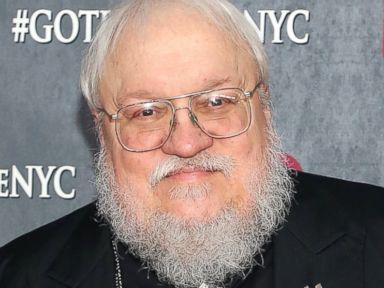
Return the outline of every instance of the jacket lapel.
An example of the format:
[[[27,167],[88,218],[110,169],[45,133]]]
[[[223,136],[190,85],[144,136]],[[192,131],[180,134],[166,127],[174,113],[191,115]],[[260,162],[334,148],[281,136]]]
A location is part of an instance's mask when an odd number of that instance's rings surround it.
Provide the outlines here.
[[[274,270],[275,288],[281,288],[290,287],[295,288],[314,287],[320,283],[322,288],[338,287],[359,288],[363,287],[364,275],[364,256],[363,252],[365,235],[365,231],[350,221],[350,216],[332,195],[335,191],[326,191],[316,187],[316,183],[307,184],[304,180],[300,182],[300,176],[296,184],[296,196],[286,223],[283,228],[274,238]]]
[[[110,287],[113,282],[113,274],[114,264],[112,254],[109,228],[105,225],[98,223],[94,220],[94,213],[88,217],[74,230],[73,234],[65,244],[55,259],[47,272],[49,278],[62,284],[66,287],[80,287],[84,288],[105,287]]]

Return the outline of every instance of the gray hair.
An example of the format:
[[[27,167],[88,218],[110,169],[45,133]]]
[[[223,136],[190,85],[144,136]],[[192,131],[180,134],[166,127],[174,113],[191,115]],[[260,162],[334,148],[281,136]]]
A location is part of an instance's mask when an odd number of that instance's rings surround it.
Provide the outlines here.
[[[267,56],[254,28],[248,22],[241,12],[234,6],[225,0],[125,0],[108,15],[101,24],[84,56],[82,63],[81,76],[81,88],[91,110],[94,111],[101,106],[100,103],[99,84],[106,59],[113,52],[114,47],[120,36],[124,28],[128,23],[133,26],[143,23],[153,9],[159,9],[160,5],[175,4],[180,4],[186,7],[196,10],[216,26],[221,31],[227,34],[234,43],[247,51],[255,61],[259,71],[259,78],[266,86],[268,83],[268,73]]]

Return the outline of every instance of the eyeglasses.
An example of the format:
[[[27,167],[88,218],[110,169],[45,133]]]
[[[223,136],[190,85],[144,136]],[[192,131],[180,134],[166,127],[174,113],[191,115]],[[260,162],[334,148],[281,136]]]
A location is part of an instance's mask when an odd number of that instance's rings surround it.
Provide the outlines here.
[[[250,101],[254,92],[259,87],[259,83],[252,91],[244,91],[239,88],[228,88],[203,91],[166,98],[146,101],[128,105],[119,109],[115,114],[110,114],[101,108],[99,110],[109,115],[115,123],[115,129],[118,140],[124,149],[133,152],[143,152],[153,150],[159,148],[164,145],[170,136],[175,122],[175,114],[177,110],[188,109],[191,121],[201,129],[206,135],[217,139],[237,136],[247,131],[251,123],[252,115]],[[184,98],[189,98],[188,106],[176,108],[171,101]]]

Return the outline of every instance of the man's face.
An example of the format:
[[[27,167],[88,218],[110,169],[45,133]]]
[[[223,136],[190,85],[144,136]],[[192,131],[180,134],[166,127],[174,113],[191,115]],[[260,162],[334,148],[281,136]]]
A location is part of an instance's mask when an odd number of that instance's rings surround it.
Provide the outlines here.
[[[137,153],[124,150],[115,135],[114,122],[105,117],[102,128],[102,142],[108,153],[108,159],[113,170],[120,193],[131,193],[130,198],[136,201],[138,217],[146,217],[145,211],[159,211],[181,219],[202,221],[213,218],[228,206],[235,207],[239,214],[246,211],[250,196],[247,190],[247,180],[250,173],[256,174],[263,178],[265,146],[267,141],[265,132],[267,111],[263,110],[256,91],[251,101],[253,118],[250,128],[244,133],[235,137],[224,139],[214,139],[206,135],[191,121],[186,108],[176,111],[175,125],[168,140],[162,147],[148,152]],[[250,56],[234,45],[220,32],[200,16],[191,12],[186,13],[176,9],[170,9],[165,12],[158,12],[152,15],[140,33],[134,33],[127,28],[121,36],[114,54],[109,57],[101,83],[102,104],[106,111],[113,113],[120,107],[149,99],[165,98],[208,89],[236,87],[248,91],[253,90],[258,82],[257,68]],[[234,168],[228,176],[221,171],[205,171],[201,168],[193,169],[181,169],[162,179],[152,187],[149,182],[149,178],[155,167],[172,156],[188,159],[205,153],[225,156],[233,160]],[[200,187],[208,187],[207,193],[200,197],[173,197],[172,192],[177,188]],[[172,100],[176,108],[188,106],[188,99]],[[257,171],[250,171],[252,167],[257,167]],[[125,195],[116,195],[123,200]]]
[[[259,103],[259,96],[256,91],[251,100],[252,122],[247,132],[235,137],[223,139],[214,139],[205,134],[188,116],[188,98],[178,98],[171,101],[177,110],[172,132],[166,143],[160,148],[140,153],[130,152],[123,149],[116,136],[113,121],[103,116],[101,140],[102,144],[96,167],[96,187],[98,191],[98,211],[109,223],[116,238],[127,245],[130,252],[141,259],[144,266],[155,271],[159,279],[179,287],[198,287],[203,283],[215,285],[221,285],[235,275],[244,276],[245,271],[255,265],[255,255],[259,254],[272,235],[283,221],[289,208],[291,196],[291,182],[287,171],[280,158],[280,146],[270,125],[269,112]],[[101,104],[108,113],[114,113],[118,108],[150,99],[167,98],[206,90],[237,87],[246,91],[252,91],[258,83],[259,75],[253,59],[195,12],[186,12],[176,8],[170,8],[165,11],[156,10],[145,19],[143,28],[126,29],[121,35],[114,51],[107,61],[101,81]]]

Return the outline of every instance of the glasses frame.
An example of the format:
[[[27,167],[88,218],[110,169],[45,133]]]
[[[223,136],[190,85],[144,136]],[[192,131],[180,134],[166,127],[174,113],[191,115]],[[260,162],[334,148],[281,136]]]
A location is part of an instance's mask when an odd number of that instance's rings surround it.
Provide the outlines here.
[[[245,91],[240,88],[234,87],[206,90],[184,94],[165,98],[157,99],[151,99],[127,105],[118,109],[115,113],[112,114],[101,108],[97,108],[98,111],[104,113],[109,116],[114,123],[115,132],[118,140],[122,147],[127,151],[140,153],[141,152],[146,152],[158,149],[162,147],[168,140],[173,130],[176,112],[179,110],[188,109],[190,118],[192,122],[198,126],[200,130],[204,132],[208,136],[215,139],[222,139],[235,137],[242,134],[248,130],[252,122],[253,115],[252,114],[252,109],[249,101],[253,96],[254,92],[259,88],[261,82],[258,82],[254,89]],[[170,129],[168,134],[164,141],[160,144],[152,148],[148,149],[133,149],[126,146],[121,139],[118,127],[119,113],[124,109],[137,105],[145,104],[147,103],[164,103],[171,107],[172,111],[172,118],[170,124]],[[240,92],[244,98],[239,100],[245,100],[247,106],[249,110],[249,118],[248,123],[246,127],[240,131],[229,135],[223,136],[219,136],[213,135],[204,129],[198,121],[192,110],[192,99],[201,95],[214,92],[224,91],[225,90],[236,90]],[[176,107],[171,101],[173,100],[182,99],[185,98],[189,98],[188,102],[188,106],[182,107]]]

